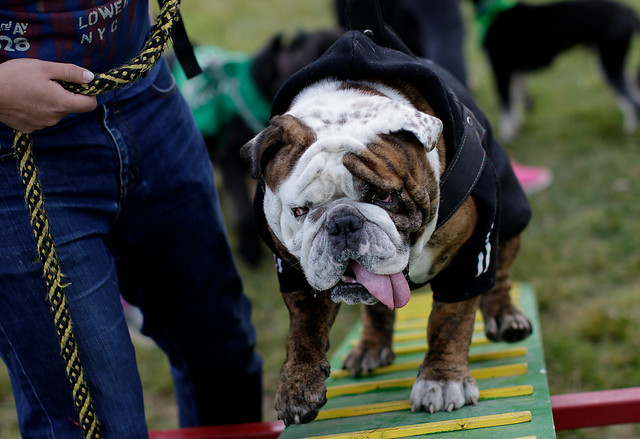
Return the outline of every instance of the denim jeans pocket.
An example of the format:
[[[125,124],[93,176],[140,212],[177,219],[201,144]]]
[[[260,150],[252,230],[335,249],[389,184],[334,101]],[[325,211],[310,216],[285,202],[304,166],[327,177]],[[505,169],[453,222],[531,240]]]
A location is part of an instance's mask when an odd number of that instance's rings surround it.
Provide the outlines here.
[[[0,136],[0,163],[3,163],[9,160],[14,160],[13,147],[13,136]]]
[[[165,62],[161,61],[160,71],[151,86],[151,90],[159,97],[167,97],[173,95],[177,90],[177,85],[174,78]]]

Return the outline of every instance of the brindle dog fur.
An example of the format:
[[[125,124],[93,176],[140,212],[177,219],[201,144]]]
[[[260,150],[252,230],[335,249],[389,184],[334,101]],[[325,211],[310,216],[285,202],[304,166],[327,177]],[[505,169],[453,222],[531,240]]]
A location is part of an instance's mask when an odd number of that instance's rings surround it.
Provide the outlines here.
[[[457,383],[464,395],[461,401],[450,401],[442,395],[434,400],[417,395],[412,398],[412,409],[431,412],[454,409],[466,404],[476,404],[479,396],[477,385],[469,370],[467,358],[472,336],[476,311],[480,307],[486,323],[486,335],[493,340],[521,340],[531,333],[531,325],[524,315],[513,306],[509,292],[511,286],[509,271],[519,248],[520,236],[499,244],[498,273],[496,286],[484,295],[458,303],[434,302],[427,326],[428,350],[419,369],[418,379]],[[309,291],[298,291],[283,294],[290,318],[290,329],[286,344],[286,359],[281,369],[275,402],[278,417],[288,424],[309,422],[317,416],[319,410],[326,402],[325,380],[331,372],[326,355],[329,345],[329,332],[340,307],[326,296]],[[393,134],[386,134],[371,142],[361,154],[346,153],[342,163],[355,177],[374,182],[376,186],[399,192],[400,212],[389,212],[397,228],[405,233],[416,234],[423,230],[427,220],[436,214],[438,182],[425,158],[424,147],[414,138]],[[315,140],[314,131],[292,115],[274,116],[269,128],[244,148],[243,155],[252,160],[254,175],[260,174],[268,187],[277,188],[290,174],[301,155]],[[379,302],[374,305],[362,305],[362,337],[344,361],[344,367],[353,377],[393,363],[395,356],[392,349],[394,312]],[[434,256],[430,272],[432,276],[447,267],[463,245],[471,236],[478,220],[478,210],[473,197],[469,197],[450,219],[429,237],[428,246]],[[433,115],[433,110],[413,86],[397,82],[394,87],[410,100],[413,106],[422,112]],[[447,165],[443,136],[439,136],[437,146],[441,175]],[[292,264],[299,263],[278,240],[274,233],[269,229],[280,254]],[[412,392],[442,392],[441,389],[414,388]],[[361,87],[368,93],[367,87],[356,83],[344,87]]]

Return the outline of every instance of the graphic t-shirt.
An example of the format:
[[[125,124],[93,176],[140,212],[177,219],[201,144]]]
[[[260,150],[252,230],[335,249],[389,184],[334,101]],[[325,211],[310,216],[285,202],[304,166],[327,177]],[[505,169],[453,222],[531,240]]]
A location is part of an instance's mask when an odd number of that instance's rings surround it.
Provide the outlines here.
[[[76,64],[84,67],[95,73],[102,73],[127,62],[138,54],[150,34],[149,0],[0,0],[0,62],[18,58],[33,58],[50,61]],[[98,105],[115,100],[122,100],[133,96],[149,86],[157,75],[158,68],[154,68],[148,75],[132,85],[98,96]],[[5,125],[0,123],[0,135],[8,135],[13,131]],[[74,115],[69,115],[63,121],[73,120]]]
[[[71,63],[83,66],[96,73],[103,72],[115,65],[122,64],[137,54],[146,39],[149,25],[148,0],[0,0],[0,61],[24,57]]]

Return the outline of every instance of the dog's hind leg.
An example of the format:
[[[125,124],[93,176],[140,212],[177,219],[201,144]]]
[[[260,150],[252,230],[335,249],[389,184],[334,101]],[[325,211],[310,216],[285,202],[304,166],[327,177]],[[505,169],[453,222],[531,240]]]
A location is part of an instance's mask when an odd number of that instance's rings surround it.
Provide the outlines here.
[[[525,99],[524,80],[521,75],[512,73],[502,72],[496,75],[496,80],[501,106],[501,110],[499,128],[499,136],[501,140],[507,142],[513,140],[517,134],[521,126],[524,115],[524,103]]]
[[[513,305],[510,293],[511,287],[510,268],[519,249],[520,241],[520,236],[515,237],[499,244],[498,253],[498,266],[495,285],[493,289],[482,295],[480,306],[484,319],[486,336],[491,340],[513,342],[519,341],[530,335],[533,329],[530,321]]]
[[[625,133],[631,133],[635,131],[637,127],[640,110],[640,94],[637,87],[625,72],[625,61],[629,50],[631,39],[631,32],[618,38],[601,44],[596,48],[605,80],[613,89],[616,95],[619,107],[623,115],[623,129]]]
[[[344,361],[343,368],[348,370],[351,375],[354,376],[367,373],[379,367],[388,365],[392,363],[395,357],[392,348],[392,339],[395,314],[393,310],[389,310],[383,303],[378,303],[372,306],[362,305],[362,318],[363,332],[359,343],[350,353]]]

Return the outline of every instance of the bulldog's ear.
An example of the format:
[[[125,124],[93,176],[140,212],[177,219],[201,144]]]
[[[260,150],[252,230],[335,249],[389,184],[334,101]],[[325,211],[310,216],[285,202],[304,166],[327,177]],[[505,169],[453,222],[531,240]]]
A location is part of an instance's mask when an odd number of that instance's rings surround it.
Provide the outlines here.
[[[283,128],[277,122],[278,115],[271,120],[270,125],[248,142],[240,148],[240,154],[241,158],[249,163],[250,167],[250,173],[253,178],[258,179],[261,175],[261,159],[264,151],[272,145],[277,145],[283,136]]]
[[[442,131],[443,125],[441,121],[437,118],[406,104],[397,102],[386,102],[382,105],[378,106],[375,121],[374,123],[378,133],[390,133],[400,131],[407,131],[413,134],[425,148],[428,152],[433,150]]]
[[[285,147],[292,153],[298,155],[315,140],[315,132],[300,120],[292,115],[280,115],[272,118],[268,127],[243,146],[240,151],[241,157],[249,162],[252,177],[256,179],[267,174],[267,167],[281,149]],[[285,168],[294,167],[298,157],[289,157],[288,153],[282,161],[286,163]],[[286,176],[288,170],[281,169]]]
[[[440,119],[425,113],[415,110],[415,111],[410,118],[405,118],[401,128],[414,134],[418,140],[422,143],[427,151],[428,152],[432,151],[436,145],[443,128],[443,125]]]

